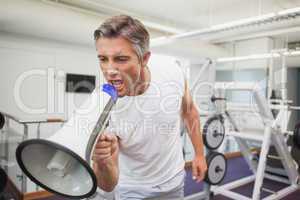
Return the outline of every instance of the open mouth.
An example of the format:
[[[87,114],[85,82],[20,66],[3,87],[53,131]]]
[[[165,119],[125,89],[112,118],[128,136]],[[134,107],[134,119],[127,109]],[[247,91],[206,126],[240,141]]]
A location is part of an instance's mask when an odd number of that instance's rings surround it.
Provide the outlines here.
[[[113,86],[118,90],[122,89],[123,85],[123,81],[121,80],[112,80],[110,81]]]

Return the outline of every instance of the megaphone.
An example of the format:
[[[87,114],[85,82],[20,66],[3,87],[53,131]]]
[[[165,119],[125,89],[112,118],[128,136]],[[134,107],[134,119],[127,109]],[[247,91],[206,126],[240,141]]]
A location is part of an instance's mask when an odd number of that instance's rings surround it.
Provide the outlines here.
[[[7,184],[8,178],[6,173],[0,166],[0,198],[2,193],[5,189]]]
[[[5,119],[4,115],[0,112],[0,130],[4,127],[5,123]]]
[[[111,84],[104,84],[101,91],[94,91],[91,95],[93,99],[99,99],[100,106],[94,109],[86,115],[81,115],[77,111],[70,119],[67,123],[52,136],[47,139],[32,139],[24,141],[17,147],[16,154],[17,161],[21,169],[33,182],[52,193],[70,198],[79,199],[91,197],[96,192],[97,186],[97,179],[91,167],[91,157],[94,146],[98,138],[105,128],[109,117],[110,112],[118,98],[116,89]],[[88,128],[83,128],[79,125],[83,120],[89,124]],[[86,101],[85,105],[89,105],[90,101]]]

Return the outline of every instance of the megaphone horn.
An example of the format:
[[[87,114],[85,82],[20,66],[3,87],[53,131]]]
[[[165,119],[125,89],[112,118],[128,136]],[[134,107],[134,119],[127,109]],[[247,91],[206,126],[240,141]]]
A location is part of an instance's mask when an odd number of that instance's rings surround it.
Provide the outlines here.
[[[115,88],[109,84],[104,84],[100,93],[95,90],[92,94],[92,98],[100,99],[100,104],[99,109],[93,109],[88,115],[84,115],[85,120],[91,122],[89,126],[93,128],[93,131],[85,131],[79,128],[80,115],[76,112],[68,122],[52,136],[46,139],[32,139],[24,141],[17,147],[16,154],[17,161],[22,171],[35,183],[45,189],[53,193],[70,198],[79,199],[91,197],[96,192],[97,186],[97,179],[90,165],[91,161],[91,155],[95,144],[98,138],[105,128],[110,112],[114,105],[118,96]],[[88,105],[89,101],[84,104]]]
[[[0,167],[0,198],[1,200],[1,195],[2,193],[5,189],[7,184],[8,178],[8,177],[5,171]]]

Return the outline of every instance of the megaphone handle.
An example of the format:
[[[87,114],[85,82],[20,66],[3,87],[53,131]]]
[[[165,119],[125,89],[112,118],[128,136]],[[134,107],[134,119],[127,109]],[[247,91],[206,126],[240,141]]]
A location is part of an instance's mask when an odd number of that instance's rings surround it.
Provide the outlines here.
[[[110,98],[99,118],[95,126],[89,139],[88,144],[86,148],[86,161],[90,164],[91,155],[92,151],[94,148],[95,143],[98,137],[99,136],[101,135],[108,121],[110,113],[116,101],[112,98]]]

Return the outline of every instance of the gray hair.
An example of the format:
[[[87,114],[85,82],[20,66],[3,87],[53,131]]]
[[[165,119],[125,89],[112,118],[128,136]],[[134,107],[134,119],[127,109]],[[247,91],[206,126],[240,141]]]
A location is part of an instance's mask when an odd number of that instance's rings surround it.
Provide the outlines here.
[[[110,18],[106,20],[101,24],[99,28],[94,31],[94,37],[95,41],[96,41],[101,38],[113,38],[122,37],[126,39],[132,44],[135,51],[140,61],[142,61],[143,56],[148,50],[149,52],[149,34],[147,30],[143,24],[138,20],[126,15],[118,15],[120,16],[115,16]]]

